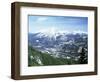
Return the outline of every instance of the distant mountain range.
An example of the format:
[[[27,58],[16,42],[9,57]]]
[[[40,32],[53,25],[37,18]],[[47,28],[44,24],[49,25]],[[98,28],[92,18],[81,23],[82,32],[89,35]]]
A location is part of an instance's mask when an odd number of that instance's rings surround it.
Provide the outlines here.
[[[87,51],[88,47],[88,37],[87,33],[83,32],[76,32],[70,33],[63,31],[64,32],[59,31],[61,32],[46,32],[30,33],[28,35],[28,42],[29,46],[31,46],[35,49],[42,52],[43,53],[53,54],[52,55],[53,57],[60,58],[60,57],[65,58],[76,58],[76,61],[79,55],[78,51],[79,51],[80,48],[84,48],[86,50],[86,54],[88,50]]]

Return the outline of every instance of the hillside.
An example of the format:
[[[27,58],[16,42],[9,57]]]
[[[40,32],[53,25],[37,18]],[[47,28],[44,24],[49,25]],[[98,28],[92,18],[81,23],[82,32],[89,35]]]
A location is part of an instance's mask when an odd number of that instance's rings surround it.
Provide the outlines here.
[[[76,61],[72,59],[60,58],[53,57],[52,54],[44,53],[41,52],[36,50],[37,49],[33,49],[30,45],[28,48],[28,66],[41,66],[54,65],[63,65],[67,64],[65,65],[69,64],[68,65],[72,64],[76,64],[77,62]]]

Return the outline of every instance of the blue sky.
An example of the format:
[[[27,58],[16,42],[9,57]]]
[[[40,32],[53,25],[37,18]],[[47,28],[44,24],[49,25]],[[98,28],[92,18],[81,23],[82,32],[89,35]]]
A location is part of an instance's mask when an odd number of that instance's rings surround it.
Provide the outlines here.
[[[70,32],[79,31],[86,32],[87,34],[88,30],[88,18],[86,17],[77,17],[63,16],[39,16],[29,15],[28,18],[28,23],[29,33],[33,33],[40,32],[43,30],[48,30],[49,31],[51,29],[56,29],[58,31],[66,31]]]

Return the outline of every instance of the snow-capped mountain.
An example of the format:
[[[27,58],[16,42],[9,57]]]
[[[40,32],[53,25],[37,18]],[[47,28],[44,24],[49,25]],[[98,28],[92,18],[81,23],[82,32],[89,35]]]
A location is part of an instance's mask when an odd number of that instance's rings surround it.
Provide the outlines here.
[[[53,28],[52,29],[48,29],[39,31],[36,33],[34,34],[37,34],[38,37],[50,37],[50,38],[54,37],[54,38],[58,36],[62,36],[70,34],[76,35],[74,34],[87,34],[87,32],[79,31],[81,30],[71,32],[65,31],[60,30],[62,31],[58,30],[57,30]]]
[[[48,31],[50,30],[46,31],[43,31],[35,33],[29,33],[28,36],[29,45],[30,45],[34,48],[44,53],[54,54],[53,55],[53,56],[58,57],[70,57],[77,56],[78,54],[78,52],[77,52],[80,47],[82,47],[86,49],[87,49],[88,45],[87,47],[88,37],[87,33],[79,31],[70,33],[66,31],[57,31],[53,29],[52,30]]]

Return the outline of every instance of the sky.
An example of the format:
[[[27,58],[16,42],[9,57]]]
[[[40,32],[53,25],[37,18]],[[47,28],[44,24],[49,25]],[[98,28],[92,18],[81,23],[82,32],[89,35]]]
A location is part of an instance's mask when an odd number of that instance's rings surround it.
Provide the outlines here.
[[[64,31],[69,32],[73,32],[78,31],[87,33],[88,31],[88,18],[86,17],[78,17],[64,16],[41,16],[29,15],[28,18],[28,25],[29,33],[34,33],[47,31],[48,32],[52,32],[57,31],[55,32],[59,31],[57,32],[62,31],[63,32]]]

